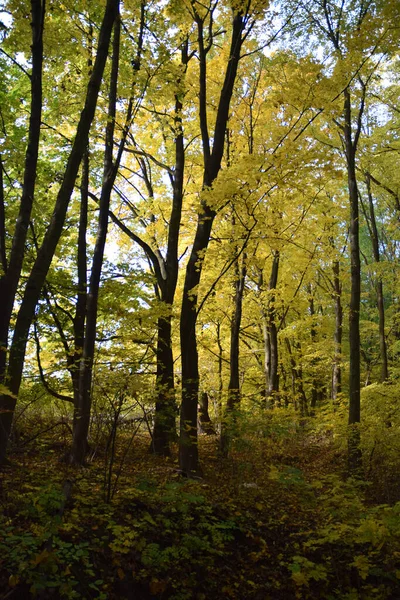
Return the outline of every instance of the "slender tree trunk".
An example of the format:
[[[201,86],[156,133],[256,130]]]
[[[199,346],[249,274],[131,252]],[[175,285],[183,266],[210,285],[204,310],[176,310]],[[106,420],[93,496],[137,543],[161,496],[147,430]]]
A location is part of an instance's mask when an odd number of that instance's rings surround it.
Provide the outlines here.
[[[268,330],[267,316],[264,310],[262,310],[262,327],[264,346],[264,381],[263,400],[263,404],[265,408],[268,402],[270,385],[271,363],[271,349],[270,338]]]
[[[71,373],[74,402],[74,409],[73,432],[77,421],[79,402],[79,367],[83,352],[83,348],[85,333],[86,310],[87,300],[87,247],[86,240],[88,220],[89,179],[90,167],[90,159],[89,144],[83,156],[80,192],[81,197],[79,223],[77,255],[77,275],[78,279],[76,305],[73,325],[74,337],[73,363]],[[93,64],[93,26],[90,22],[88,34],[88,54],[87,63],[89,76],[91,75]]]
[[[279,374],[278,369],[279,363],[278,340],[276,321],[275,297],[275,293],[278,277],[280,256],[279,251],[274,251],[269,285],[270,295],[268,303],[268,332],[270,351],[270,362],[269,383],[267,393],[268,402],[271,408],[274,406],[275,399],[279,392]]]
[[[8,265],[6,247],[6,237],[5,214],[4,188],[3,179],[3,164],[1,154],[0,156],[0,291],[1,289],[2,281],[6,274],[8,269]],[[6,355],[6,349],[2,347],[0,350],[0,365],[2,360],[4,364],[1,372],[0,370],[0,377],[4,370]],[[3,345],[2,338],[0,339],[0,344]]]
[[[243,296],[245,287],[246,271],[246,255],[243,253],[241,269],[239,266],[239,259],[235,260],[234,303],[234,308],[231,323],[230,356],[230,378],[228,386],[228,396],[225,417],[222,422],[221,441],[220,440],[221,451],[224,456],[228,456],[230,438],[231,434],[230,429],[235,418],[235,413],[238,409],[240,404],[239,358],[240,331],[242,315]]]
[[[222,407],[223,385],[223,350],[221,338],[221,323],[217,322],[216,326],[216,330],[218,351],[218,384],[217,401],[220,421],[222,421]]]
[[[83,343],[82,356],[79,367],[79,397],[76,415],[71,454],[71,463],[80,465],[84,463],[88,447],[87,440],[90,422],[92,395],[92,380],[96,333],[100,281],[107,235],[110,200],[117,171],[113,162],[113,152],[119,64],[120,36],[120,19],[118,13],[114,22],[113,48],[108,113],[108,121],[106,127],[103,182],[100,200],[98,228],[92,263],[89,291],[87,296],[85,336]]]
[[[182,397],[180,427],[180,449],[179,458],[181,471],[188,476],[196,475],[200,471],[198,457],[197,432],[197,409],[199,390],[198,356],[196,335],[197,305],[197,287],[200,281],[204,259],[208,246],[213,223],[216,213],[203,202],[201,213],[198,217],[198,222],[191,253],[187,266],[184,287],[181,313],[180,330],[182,365]],[[247,21],[241,13],[234,14],[231,44],[227,68],[218,106],[213,139],[212,151],[210,151],[210,140],[207,122],[206,57],[203,35],[203,21],[197,16],[200,71],[200,125],[202,137],[204,166],[203,187],[210,188],[218,175],[223,157],[225,137],[229,114],[229,109],[238,67],[243,40],[242,35]]]
[[[310,335],[311,339],[311,344],[314,346],[316,342],[316,337],[317,335],[315,327],[315,312],[314,299],[312,289],[310,284],[308,291],[309,293],[309,308],[311,319]],[[313,417],[317,405],[319,396],[318,389],[318,380],[313,373],[311,383],[311,392],[310,413]],[[316,359],[311,360],[311,367],[314,371],[315,367]]]
[[[351,285],[349,327],[350,357],[349,390],[349,430],[348,451],[349,467],[351,471],[356,472],[361,466],[360,433],[358,426],[360,419],[360,311],[361,285],[361,270],[359,240],[359,208],[355,158],[357,145],[357,141],[352,139],[351,110],[351,99],[349,89],[344,89],[344,136],[347,164],[348,186],[350,205],[350,246],[351,268]]]
[[[85,106],[82,112],[73,144],[50,223],[27,282],[21,305],[19,309],[10,352],[7,376],[7,382],[11,395],[3,395],[0,407],[1,411],[0,416],[1,421],[0,434],[0,463],[5,460],[6,447],[11,427],[17,396],[21,381],[27,341],[30,327],[34,316],[36,306],[51,263],[52,258],[61,235],[70,199],[72,194],[81,160],[87,146],[89,131],[94,115],[100,86],[107,57],[112,28],[115,18],[118,0],[108,0],[105,11],[99,37],[98,49],[92,75],[88,84]]]
[[[87,296],[87,256],[86,239],[88,215],[89,166],[89,151],[87,150],[83,157],[82,166],[81,193],[80,215],[78,237],[77,260],[77,272],[78,280],[76,306],[73,326],[74,330],[74,349],[73,364],[71,368],[71,374],[73,387],[74,403],[74,429],[75,427],[79,404],[79,364],[82,356],[84,340]]]
[[[234,298],[234,309],[231,324],[230,362],[230,378],[228,386],[228,390],[227,411],[234,411],[238,406],[240,402],[239,363],[239,351],[240,331],[242,315],[243,296],[245,287],[246,273],[246,255],[244,254],[242,260],[242,265],[240,270],[237,258],[235,265],[235,274],[236,276],[234,284],[235,293]]]
[[[302,368],[297,365],[297,362],[292,350],[290,342],[288,338],[285,338],[286,347],[288,352],[291,367],[292,379],[292,392],[294,396],[295,403],[296,409],[298,404],[300,408],[300,413],[301,417],[308,416],[308,403],[303,384],[303,379]],[[293,345],[295,348],[299,346],[295,342]]]
[[[199,423],[200,431],[208,435],[214,435],[216,433],[209,415],[209,398],[207,392],[201,392],[199,399]]]
[[[379,340],[381,360],[381,383],[387,380],[389,376],[388,367],[387,348],[385,332],[385,310],[384,303],[383,284],[381,275],[378,273],[376,285],[377,303],[379,323]],[[370,230],[373,253],[376,264],[380,264],[379,236],[376,222],[374,204],[371,189],[371,179],[368,173],[366,175],[366,182],[369,204],[369,208]]]
[[[267,403],[271,366],[271,356],[270,339],[268,331],[268,325],[267,312],[264,308],[262,300],[260,298],[261,314],[261,326],[264,345],[264,359],[263,363],[264,385],[262,392],[261,406],[265,408]],[[257,287],[259,295],[263,290],[264,282],[263,269],[260,267],[259,272]]]
[[[31,98],[28,140],[25,158],[24,177],[19,212],[14,232],[10,257],[7,265],[5,239],[5,214],[2,173],[1,174],[1,248],[2,272],[0,276],[0,295],[2,302],[2,308],[0,312],[0,383],[10,387],[7,375],[7,357],[8,341],[11,317],[24,259],[26,238],[31,216],[36,181],[42,107],[42,76],[43,54],[43,37],[45,10],[45,2],[41,0],[31,0],[32,58],[31,85]],[[0,397],[0,465],[6,461],[6,448],[12,422],[16,399],[14,395],[9,396],[2,393]],[[0,164],[1,172],[4,167]]]
[[[343,326],[343,310],[341,301],[342,287],[340,279],[340,266],[339,261],[335,261],[333,265],[333,283],[334,289],[333,296],[335,311],[334,349],[334,360],[332,376],[332,388],[331,395],[333,403],[335,404],[342,388],[341,375],[342,334]]]

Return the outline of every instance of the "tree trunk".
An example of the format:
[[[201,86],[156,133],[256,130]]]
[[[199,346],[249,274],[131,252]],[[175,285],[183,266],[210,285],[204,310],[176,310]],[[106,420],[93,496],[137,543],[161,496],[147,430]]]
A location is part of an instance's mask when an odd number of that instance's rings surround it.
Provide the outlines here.
[[[25,159],[24,176],[20,206],[15,228],[9,262],[7,263],[6,251],[5,214],[2,173],[1,174],[1,208],[2,212],[1,253],[3,272],[0,278],[0,296],[2,300],[2,309],[0,313],[0,384],[10,387],[7,375],[7,350],[11,317],[24,259],[26,238],[31,216],[37,172],[42,105],[43,36],[45,9],[43,0],[31,0],[32,56],[31,87],[31,98],[28,140]],[[6,447],[11,427],[16,398],[2,393],[0,397],[0,465],[6,461]],[[1,171],[4,166],[0,165]]]
[[[376,287],[377,303],[379,323],[379,340],[381,360],[381,382],[385,381],[389,378],[388,367],[387,348],[385,332],[385,313],[383,287],[382,278],[378,272]],[[375,263],[380,264],[379,236],[376,223],[375,212],[371,188],[371,179],[368,173],[366,175],[366,182],[369,204],[370,231],[373,252]]]
[[[36,306],[51,263],[52,258],[61,235],[69,203],[75,183],[80,164],[88,142],[89,129],[93,120],[99,91],[107,56],[111,33],[117,10],[118,0],[108,0],[105,11],[100,31],[98,49],[92,74],[88,85],[85,106],[82,112],[75,137],[50,223],[28,279],[20,308],[18,314],[10,351],[7,381],[11,395],[3,394],[0,406],[1,411],[0,416],[0,463],[5,460],[6,447],[11,427],[17,396],[21,381],[27,341],[30,327],[34,316]]]
[[[114,23],[114,32],[108,114],[108,120],[106,128],[104,159],[104,168],[103,181],[100,199],[99,217],[96,241],[93,255],[89,291],[87,297],[85,334],[83,344],[82,355],[79,366],[79,392],[74,429],[70,463],[80,465],[84,464],[88,446],[87,439],[89,430],[92,398],[92,382],[97,320],[99,288],[107,234],[111,195],[119,164],[113,164],[113,153],[119,62],[120,36],[120,19],[117,13]]]
[[[278,339],[276,322],[275,293],[278,277],[280,256],[279,251],[274,251],[269,285],[269,289],[271,293],[268,303],[268,331],[270,354],[270,360],[269,383],[267,393],[267,398],[270,408],[274,406],[275,399],[279,392],[279,375],[278,368],[279,364],[278,343]]]
[[[303,376],[301,367],[298,367],[297,364],[296,359],[292,351],[290,342],[288,338],[285,338],[285,341],[290,360],[292,379],[292,391],[294,398],[296,410],[299,403],[301,417],[308,416],[308,404],[306,395],[304,390],[303,381]],[[294,348],[298,347],[299,344],[293,343]]]
[[[236,278],[234,284],[235,291],[234,302],[234,309],[231,324],[230,362],[230,378],[228,386],[228,390],[227,411],[234,411],[240,402],[239,365],[239,338],[242,315],[243,296],[245,287],[246,271],[246,256],[244,253],[242,261],[242,268],[239,270],[238,258],[235,263],[235,270]]]
[[[199,399],[199,427],[201,432],[210,435],[214,435],[216,433],[209,415],[209,398],[207,392],[201,392]]]
[[[71,366],[71,375],[73,388],[74,406],[74,421],[73,430],[75,429],[76,421],[78,415],[79,399],[79,364],[82,356],[85,331],[86,308],[87,298],[87,256],[86,239],[88,215],[89,166],[89,151],[87,150],[84,155],[82,163],[81,196],[80,213],[78,237],[77,260],[77,273],[78,279],[76,304],[73,327],[74,331],[74,348],[73,363]]]
[[[182,397],[180,427],[180,447],[179,458],[181,471],[189,477],[200,472],[198,457],[197,432],[197,409],[199,390],[198,356],[196,335],[197,305],[197,287],[200,281],[204,259],[208,246],[213,223],[216,213],[203,202],[202,211],[198,216],[198,223],[190,257],[186,269],[181,313],[180,330],[182,365]],[[206,57],[203,35],[203,21],[197,16],[200,71],[200,125],[202,137],[204,166],[203,187],[210,188],[218,175],[223,156],[225,137],[229,114],[229,109],[238,67],[243,40],[242,35],[247,21],[241,13],[234,14],[230,52],[223,85],[218,106],[213,138],[212,152],[210,152],[210,139],[207,122]]]
[[[176,439],[176,417],[177,411],[174,384],[174,369],[171,328],[171,313],[167,318],[161,317],[158,321],[157,364],[157,395],[152,445],[153,451],[157,454],[166,456],[170,455],[170,442]],[[178,277],[178,248],[183,198],[183,191],[185,159],[184,137],[182,119],[182,113],[183,105],[180,99],[180,95],[176,93],[175,100],[175,166],[173,178],[173,191],[172,206],[169,224],[167,250],[165,265],[166,279],[158,281],[161,292],[161,300],[167,304],[168,309],[172,312]],[[188,41],[182,45],[181,54],[181,60],[186,71],[188,60]]]
[[[155,454],[166,456],[170,456],[170,442],[176,437],[176,413],[177,415],[174,387],[174,370],[171,331],[171,314],[167,317],[162,317],[158,318],[157,331],[157,395],[155,417],[152,442],[152,448]]]
[[[265,355],[264,363],[265,381],[265,406],[273,408],[275,399],[279,392],[279,360],[278,337],[278,330],[276,324],[275,295],[279,271],[279,264],[280,256],[279,251],[273,251],[273,258],[268,290],[270,293],[268,299],[267,308],[262,307],[261,311],[262,315],[262,325]],[[263,287],[263,273],[261,269],[259,276],[258,288],[260,292]]]
[[[343,317],[343,310],[341,302],[342,285],[340,279],[340,266],[339,261],[335,261],[333,265],[333,281],[334,289],[333,296],[335,311],[334,349],[334,360],[332,376],[332,388],[331,395],[334,405],[337,401],[338,396],[341,392],[341,366]]]
[[[222,409],[223,386],[223,349],[221,339],[221,322],[218,321],[216,325],[216,331],[218,351],[218,390],[217,395],[218,415],[221,423],[222,420],[223,408]]]
[[[308,289],[309,297],[309,308],[311,319],[310,335],[311,339],[311,344],[314,346],[316,342],[316,337],[317,335],[315,327],[315,310],[313,292],[310,284]],[[315,413],[315,411],[318,401],[319,395],[318,391],[319,387],[317,378],[315,377],[315,373],[313,373],[311,383],[311,392],[310,413],[312,417]],[[316,359],[312,359],[311,364],[312,371],[314,370],[316,365]]]
[[[358,471],[361,466],[360,433],[358,425],[360,421],[360,325],[361,272],[359,239],[359,213],[358,194],[355,159],[358,137],[354,140],[352,139],[351,112],[351,99],[349,89],[344,89],[344,136],[347,164],[348,186],[350,205],[350,246],[351,268],[351,285],[349,327],[350,357],[349,390],[349,426],[348,453],[349,467],[352,472]]]
[[[235,413],[238,409],[240,404],[239,358],[239,344],[240,340],[239,336],[240,332],[242,313],[243,296],[245,287],[246,271],[246,255],[244,254],[242,260],[242,266],[239,270],[239,258],[235,262],[235,275],[234,288],[235,292],[234,299],[234,308],[231,323],[230,356],[230,378],[228,386],[228,396],[225,417],[222,423],[221,440],[221,451],[224,456],[227,456],[229,452],[230,428],[235,417]]]

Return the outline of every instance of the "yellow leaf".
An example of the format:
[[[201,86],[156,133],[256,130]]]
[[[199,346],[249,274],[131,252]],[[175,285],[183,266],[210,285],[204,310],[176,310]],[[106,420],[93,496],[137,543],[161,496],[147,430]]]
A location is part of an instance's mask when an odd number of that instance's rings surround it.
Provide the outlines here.
[[[301,572],[292,573],[292,578],[294,581],[296,585],[300,586],[305,585],[308,583],[308,579],[305,575],[305,574],[300,571]]]
[[[8,581],[10,587],[16,587],[16,586],[19,582],[19,577],[16,575],[10,575],[9,579],[9,583]]]
[[[162,594],[165,590],[167,586],[167,581],[154,579],[150,583],[149,587],[151,595],[158,595]]]
[[[117,570],[118,576],[120,580],[123,580],[125,578],[125,574],[122,568],[119,567]]]
[[[38,565],[44,561],[46,561],[49,556],[49,552],[47,550],[43,550],[41,553],[36,555],[32,561],[32,562],[34,565]]]

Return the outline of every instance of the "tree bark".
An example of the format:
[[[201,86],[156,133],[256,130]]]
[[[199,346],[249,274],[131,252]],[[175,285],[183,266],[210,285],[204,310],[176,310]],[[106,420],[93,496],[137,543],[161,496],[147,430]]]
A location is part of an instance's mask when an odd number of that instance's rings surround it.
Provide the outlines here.
[[[70,199],[72,194],[81,160],[87,146],[90,126],[93,120],[99,91],[107,56],[112,27],[115,19],[118,0],[108,0],[105,11],[100,31],[98,49],[92,74],[89,81],[85,103],[80,119],[75,137],[50,223],[28,279],[20,308],[18,314],[11,346],[7,374],[7,384],[10,390],[10,395],[3,394],[0,406],[0,463],[5,460],[6,448],[12,422],[17,396],[21,381],[27,341],[30,327],[34,316],[36,306],[51,263],[52,258],[61,235]]]

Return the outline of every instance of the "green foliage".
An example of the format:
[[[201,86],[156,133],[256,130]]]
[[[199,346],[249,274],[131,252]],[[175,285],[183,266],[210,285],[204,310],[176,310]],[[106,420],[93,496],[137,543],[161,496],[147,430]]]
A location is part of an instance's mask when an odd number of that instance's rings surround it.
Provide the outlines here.
[[[64,500],[62,490],[49,484],[40,488],[25,486],[21,504],[19,506],[19,518],[28,519],[29,527],[14,523],[11,519],[4,517],[1,526],[0,543],[1,567],[6,568],[9,574],[9,586],[14,587],[20,583],[26,584],[33,597],[45,592],[55,593],[61,598],[81,598],[78,570],[90,577],[93,573],[93,567],[89,553],[89,543],[85,541],[77,541],[73,543],[61,538],[58,534],[61,523],[61,518],[58,512]],[[95,597],[104,598],[97,587],[100,582],[88,585],[93,590],[99,592]]]
[[[333,598],[351,597],[368,599],[379,598],[389,598],[392,590],[398,590],[400,535],[399,519],[400,503],[396,503],[393,507],[386,505],[371,507],[366,504],[365,496],[368,492],[368,486],[365,491],[361,483],[349,480],[346,484],[335,476],[327,476],[315,481],[313,485],[318,491],[319,505],[319,526],[313,531],[305,531],[300,537],[299,549],[303,552],[294,558],[290,568],[296,585],[310,590],[310,597],[317,581],[320,597]]]

